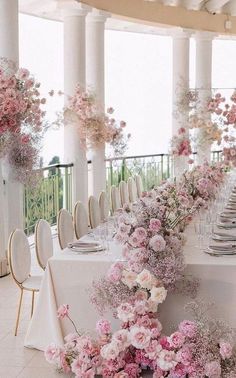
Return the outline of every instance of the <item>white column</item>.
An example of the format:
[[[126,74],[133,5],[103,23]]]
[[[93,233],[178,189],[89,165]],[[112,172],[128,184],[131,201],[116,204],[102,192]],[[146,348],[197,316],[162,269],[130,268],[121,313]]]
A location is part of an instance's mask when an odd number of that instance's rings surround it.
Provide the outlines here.
[[[172,47],[173,57],[173,90],[172,94],[173,98],[173,106],[172,131],[172,136],[177,135],[179,127],[183,127],[188,129],[188,113],[185,112],[181,113],[176,108],[179,99],[185,91],[189,91],[189,36],[187,32],[181,31],[176,33],[173,37]],[[174,174],[177,178],[182,174],[184,170],[188,169],[188,157],[179,157],[174,157]],[[176,112],[178,115],[177,117]]]
[[[81,5],[78,9],[74,9],[69,14],[68,11],[64,11],[64,81],[65,103],[67,100],[69,95],[73,95],[77,84],[79,84],[83,87],[85,87],[86,80],[85,75],[85,61],[86,57],[85,38],[85,21],[87,13],[87,8]],[[72,182],[72,204],[73,206],[78,199],[87,205],[88,193],[88,171],[86,153],[85,148],[82,146],[76,125],[72,124],[66,124],[64,128],[64,157],[65,163],[74,163]]]
[[[196,32],[196,86],[199,90],[199,111],[204,113],[204,119],[211,119],[211,115],[206,113],[206,102],[209,97],[211,97],[212,77],[212,44],[213,34],[208,32]],[[202,130],[198,130],[198,138],[199,142],[197,148],[197,160],[198,164],[202,164],[205,160],[210,161],[211,155],[211,144],[204,137]]]
[[[98,100],[103,108],[104,106],[105,99],[104,78],[104,73],[105,69],[104,64],[104,40],[105,22],[107,18],[107,14],[97,10],[92,10],[94,11],[88,14],[86,24],[86,77],[87,87],[95,91]],[[91,151],[92,168],[91,187],[91,191],[97,198],[101,191],[105,189],[106,181],[105,147],[104,143]]]
[[[0,217],[0,259],[5,257],[7,245],[7,241],[10,234],[15,228],[23,228],[23,186],[18,182],[14,180],[11,169],[7,163],[5,164],[1,163],[0,186],[0,206],[2,210]],[[18,44],[18,0],[0,0],[0,56],[8,59],[14,62],[18,66],[19,57]],[[3,187],[2,177],[4,180],[4,185]],[[2,206],[2,200],[4,203]]]

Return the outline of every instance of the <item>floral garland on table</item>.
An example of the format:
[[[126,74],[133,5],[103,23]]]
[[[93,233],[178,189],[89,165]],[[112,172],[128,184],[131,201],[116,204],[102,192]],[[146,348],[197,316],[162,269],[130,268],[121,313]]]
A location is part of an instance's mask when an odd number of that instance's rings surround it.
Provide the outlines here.
[[[40,83],[36,82],[27,69],[21,68],[14,73],[14,67],[13,63],[1,57],[0,62],[0,158],[6,158],[13,170],[14,175],[16,179],[23,183],[29,183],[33,178],[32,174],[33,170],[38,164],[40,147],[44,131],[43,120],[45,113],[40,107],[46,103],[46,99],[41,97],[39,90]]]
[[[171,184],[167,183],[149,193],[144,193],[143,197],[133,209],[125,208],[119,219],[119,227],[115,239],[124,245],[123,251],[128,263],[119,262],[112,265],[104,279],[94,284],[93,300],[100,309],[115,308],[116,316],[121,322],[121,329],[112,334],[110,323],[102,318],[97,324],[98,339],[94,340],[89,335],[81,335],[77,332],[66,336],[63,349],[51,344],[45,351],[46,359],[67,373],[72,371],[76,377],[93,377],[97,374],[107,377],[122,378],[139,377],[143,369],[152,370],[154,378],[221,378],[232,378],[236,376],[236,355],[231,345],[232,339],[232,331],[222,323],[208,318],[205,310],[193,303],[188,305],[196,317],[194,321],[185,320],[180,323],[177,330],[168,337],[162,334],[162,326],[158,319],[158,305],[164,301],[168,291],[177,290],[185,292],[185,284],[189,285],[189,279],[184,277],[183,238],[178,229],[183,222],[188,223],[191,219],[191,214],[201,206],[206,206],[208,200],[213,198],[224,176],[222,167],[205,165],[196,167],[182,178],[179,183]],[[58,311],[59,318],[69,317],[69,307],[63,304]]]
[[[75,94],[69,98],[67,107],[64,109],[64,113],[66,122],[75,121],[79,132],[82,145],[86,148],[95,148],[104,143],[109,144],[112,148],[115,155],[123,156],[127,148],[128,142],[131,136],[130,134],[124,135],[124,129],[127,124],[123,121],[118,123],[112,116],[114,109],[110,107],[105,113],[97,101],[95,94],[88,90],[86,92],[79,84],[76,88]]]

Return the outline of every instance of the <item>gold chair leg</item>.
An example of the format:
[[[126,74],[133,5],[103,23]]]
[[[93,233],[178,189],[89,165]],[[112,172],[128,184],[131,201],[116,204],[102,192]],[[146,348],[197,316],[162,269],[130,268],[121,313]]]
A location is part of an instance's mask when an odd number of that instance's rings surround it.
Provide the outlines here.
[[[32,294],[32,298],[31,311],[31,317],[32,317],[34,309],[34,296],[35,292],[33,289]]]
[[[20,299],[18,308],[17,317],[15,329],[15,336],[17,336],[17,334],[19,322],[20,315],[22,302],[23,294],[23,289],[21,289]]]

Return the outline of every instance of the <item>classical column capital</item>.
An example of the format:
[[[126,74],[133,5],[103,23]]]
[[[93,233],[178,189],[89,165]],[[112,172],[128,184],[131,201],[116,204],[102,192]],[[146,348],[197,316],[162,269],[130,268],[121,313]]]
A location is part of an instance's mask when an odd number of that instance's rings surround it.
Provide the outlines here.
[[[107,12],[103,11],[93,8],[91,12],[88,13],[87,20],[89,22],[101,22],[105,23],[107,19],[108,18],[112,15],[111,14]]]
[[[57,6],[60,11],[63,18],[73,16],[79,16],[86,17],[89,12],[90,12],[92,8],[86,5],[85,5],[73,0],[59,0]]]
[[[214,38],[218,37],[218,34],[210,32],[204,31],[198,31],[194,33],[194,36],[196,40],[208,41],[212,41]]]
[[[191,30],[179,28],[175,28],[170,34],[170,36],[174,39],[185,39],[192,38],[190,37],[194,34],[193,33]]]

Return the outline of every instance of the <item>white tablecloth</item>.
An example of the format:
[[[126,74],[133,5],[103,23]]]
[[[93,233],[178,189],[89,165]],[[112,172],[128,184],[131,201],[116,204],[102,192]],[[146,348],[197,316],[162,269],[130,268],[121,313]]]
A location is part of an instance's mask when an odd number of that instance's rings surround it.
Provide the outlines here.
[[[44,350],[47,345],[53,342],[62,346],[64,336],[73,330],[67,318],[59,322],[57,316],[57,307],[62,304],[69,304],[71,316],[81,330],[94,332],[96,322],[100,317],[90,302],[88,290],[93,280],[97,279],[106,273],[110,264],[121,257],[121,247],[113,243],[111,249],[113,253],[105,253],[86,255],[76,254],[67,249],[56,253],[49,261],[42,283],[37,303],[25,340],[25,346]],[[235,306],[236,300],[236,256],[213,257],[199,250],[192,223],[186,231],[187,241],[184,247],[184,252],[187,264],[186,273],[201,279],[199,297],[204,297],[206,301],[215,302],[214,316],[225,319],[230,325],[236,328]],[[189,318],[184,309],[184,304],[190,300],[182,296],[169,294],[164,304],[160,305],[160,312],[159,316],[164,326],[164,330],[167,334],[177,323],[185,318]]]

